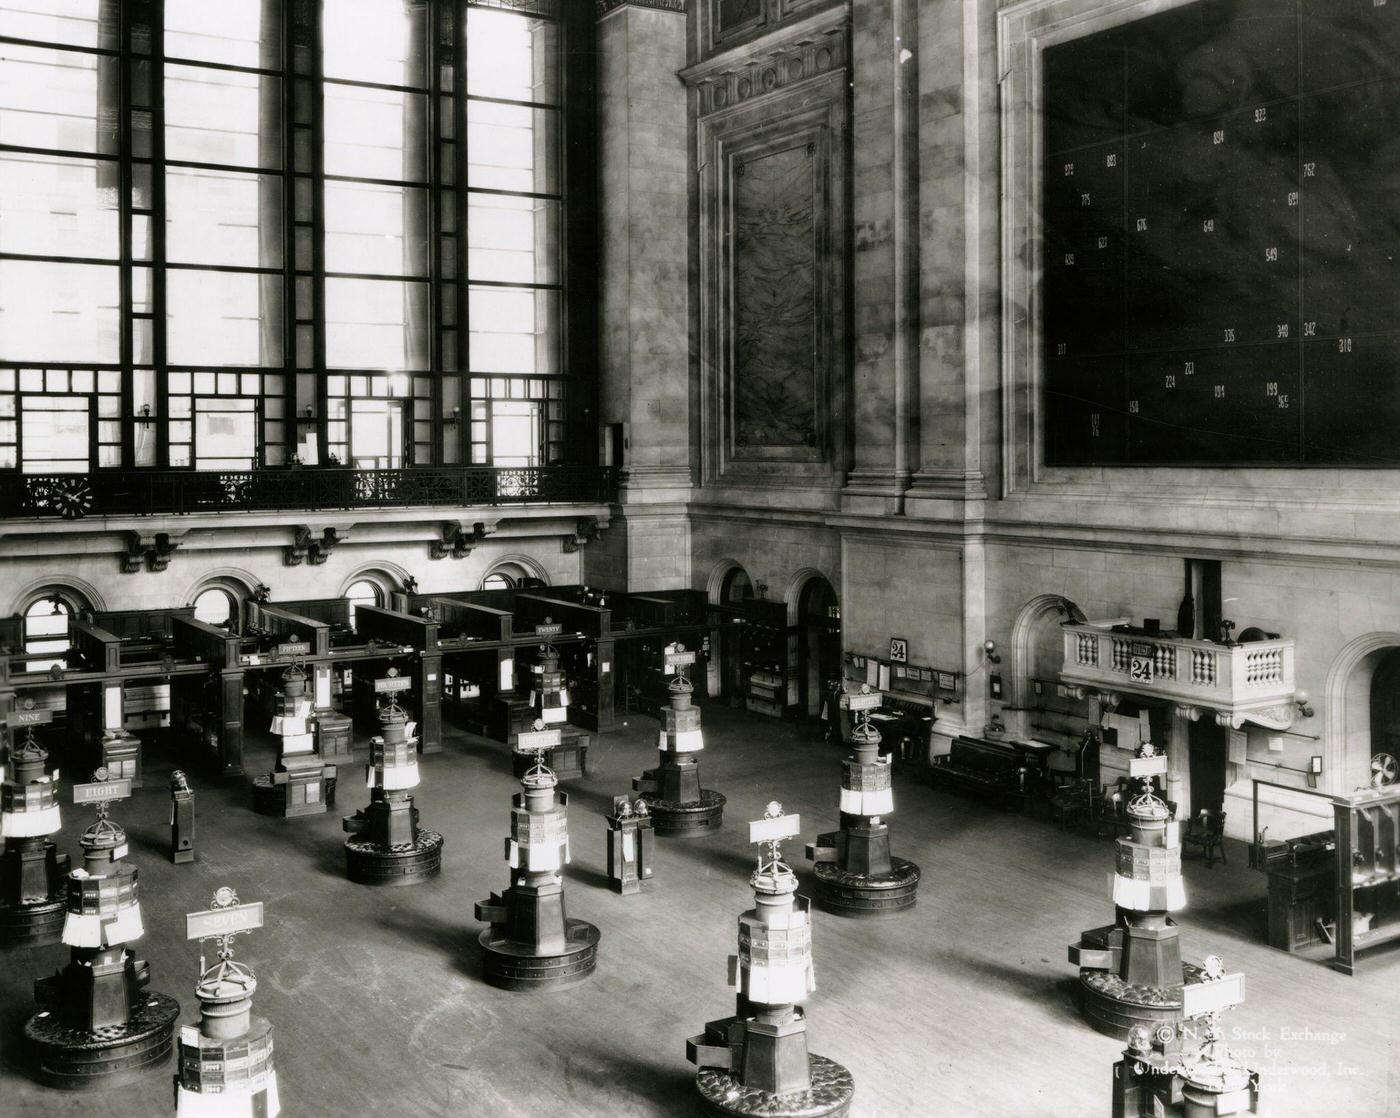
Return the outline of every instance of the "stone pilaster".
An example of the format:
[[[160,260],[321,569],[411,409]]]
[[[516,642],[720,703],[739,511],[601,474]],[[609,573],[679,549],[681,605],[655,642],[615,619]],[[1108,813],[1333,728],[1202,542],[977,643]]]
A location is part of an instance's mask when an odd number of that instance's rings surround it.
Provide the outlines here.
[[[842,501],[848,511],[895,513],[903,510],[903,494],[917,465],[918,311],[918,184],[917,103],[919,62],[916,49],[917,7],[915,0],[862,0],[852,6],[854,294],[853,464]]]
[[[688,265],[688,133],[686,89],[677,75],[686,62],[687,17],[681,0],[598,0],[598,64],[601,255],[601,421],[623,424],[626,439],[620,515],[614,517],[608,547],[585,557],[586,576],[601,585],[630,589],[680,588],[688,585],[689,538],[684,513],[691,485]]]
[[[676,74],[686,62],[686,20],[682,6],[629,2],[600,4],[598,29],[601,256],[601,395],[603,422],[626,424],[624,502],[687,499],[690,476],[687,253],[688,242],[686,89]]]
[[[959,508],[946,502],[982,499],[985,495],[983,449],[986,423],[996,426],[998,374],[993,311],[994,288],[984,277],[996,275],[996,210],[984,205],[985,181],[996,181],[996,106],[982,103],[980,72],[984,65],[977,0],[925,6],[918,19],[918,106],[917,113],[919,249],[919,465],[905,503],[908,515],[959,516]]]

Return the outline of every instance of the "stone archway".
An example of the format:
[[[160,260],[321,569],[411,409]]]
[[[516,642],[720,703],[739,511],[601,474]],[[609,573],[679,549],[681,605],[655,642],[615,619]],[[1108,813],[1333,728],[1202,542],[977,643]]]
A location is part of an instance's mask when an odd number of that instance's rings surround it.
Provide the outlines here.
[[[1011,636],[1011,706],[1023,709],[1032,705],[1033,691],[1031,683],[1036,639],[1043,629],[1045,619],[1058,614],[1062,619],[1067,615],[1066,604],[1068,600],[1063,595],[1042,594],[1028,601],[1020,610],[1013,625]]]
[[[820,711],[824,692],[829,679],[839,677],[841,670],[841,638],[839,614],[839,598],[830,579],[816,568],[802,567],[789,580],[785,595],[789,633],[789,666],[792,672],[788,702],[808,716],[816,716]],[[835,610],[835,620],[828,616],[828,606]]]
[[[1371,632],[1348,643],[1334,659],[1327,676],[1323,701],[1323,782],[1330,793],[1344,793],[1365,785],[1369,779],[1369,762],[1372,754],[1371,691],[1376,670],[1386,653],[1400,647],[1400,632]]]
[[[743,570],[742,566],[734,559],[726,558],[718,561],[712,568],[707,579],[706,590],[709,601],[716,604],[720,603],[727,579],[734,570]]]

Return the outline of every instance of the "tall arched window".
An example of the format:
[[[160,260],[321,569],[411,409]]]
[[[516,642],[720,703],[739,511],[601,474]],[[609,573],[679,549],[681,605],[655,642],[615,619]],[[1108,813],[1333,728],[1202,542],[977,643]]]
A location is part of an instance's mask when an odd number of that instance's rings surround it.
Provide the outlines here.
[[[383,603],[383,594],[379,584],[367,579],[360,579],[350,584],[346,591],[344,596],[349,603],[349,622],[353,627],[357,608],[361,606],[380,607]]]
[[[23,645],[25,653],[31,656],[52,655],[56,658],[29,662],[30,670],[41,671],[61,662],[59,658],[70,646],[68,631],[70,620],[77,611],[75,602],[67,596],[51,590],[46,590],[37,595],[23,611]]]
[[[239,606],[233,595],[225,588],[214,586],[201,591],[193,601],[196,619],[211,625],[231,629],[238,629]]]

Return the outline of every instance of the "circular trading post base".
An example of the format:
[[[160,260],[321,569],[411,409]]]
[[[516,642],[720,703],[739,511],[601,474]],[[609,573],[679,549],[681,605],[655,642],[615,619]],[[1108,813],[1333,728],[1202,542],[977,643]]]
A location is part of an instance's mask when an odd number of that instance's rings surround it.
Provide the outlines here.
[[[58,1015],[47,1011],[34,1016],[25,1024],[25,1037],[35,1061],[36,1076],[46,1086],[69,1090],[98,1089],[128,1083],[165,1062],[172,1048],[172,1031],[181,1011],[177,1002],[167,995],[152,993],[132,1012],[126,1025],[86,1031],[65,1027]]]
[[[1081,969],[1079,983],[1081,1015],[1096,1031],[1120,1040],[1127,1040],[1132,1026],[1143,1025],[1151,1030],[1162,1024],[1178,1025],[1183,1019],[1182,988],[1128,984],[1115,974],[1100,970]],[[1183,984],[1204,980],[1204,972],[1196,965],[1182,963]]]
[[[701,1069],[696,1078],[696,1087],[701,1097],[705,1113],[720,1118],[841,1118],[849,1113],[855,1087],[853,1078],[846,1068],[823,1056],[808,1054],[811,1089],[805,1092],[776,1095],[761,1091],[745,1089],[736,1077],[729,1072],[715,1069]]]
[[[344,842],[347,878],[352,882],[369,885],[412,885],[440,873],[443,840],[442,834],[426,829],[420,829],[415,843],[390,846],[377,844],[351,837]]]
[[[651,816],[654,832],[662,836],[690,837],[712,833],[720,828],[726,797],[712,790],[702,789],[699,802],[677,803],[643,796]]]
[[[566,918],[567,947],[558,954],[539,954],[532,948],[508,939],[493,927],[486,928],[478,937],[483,956],[483,976],[488,983],[499,988],[527,992],[567,988],[582,981],[594,973],[600,932],[596,927],[584,921]]]
[[[285,786],[274,783],[269,775],[254,777],[252,788],[254,811],[261,815],[286,818],[296,816],[324,814],[335,807],[336,777],[323,778],[323,797],[321,803],[288,807],[286,803]]]
[[[26,904],[0,903],[0,947],[21,946],[35,946],[59,942],[66,916],[66,905],[62,892],[57,899]]]
[[[887,916],[910,910],[915,906],[921,871],[917,865],[904,859],[891,857],[891,873],[877,876],[866,876],[839,869],[835,862],[816,863],[812,870],[816,881],[815,895],[821,908],[831,914],[856,918],[867,918]]]

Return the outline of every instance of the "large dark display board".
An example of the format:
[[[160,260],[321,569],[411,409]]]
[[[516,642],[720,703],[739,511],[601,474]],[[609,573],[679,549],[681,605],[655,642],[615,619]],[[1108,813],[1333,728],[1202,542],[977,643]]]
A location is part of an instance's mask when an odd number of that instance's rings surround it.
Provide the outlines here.
[[[1203,0],[1044,51],[1043,336],[1046,374],[1045,441],[1048,464],[1215,464],[1400,465],[1400,0]]]

